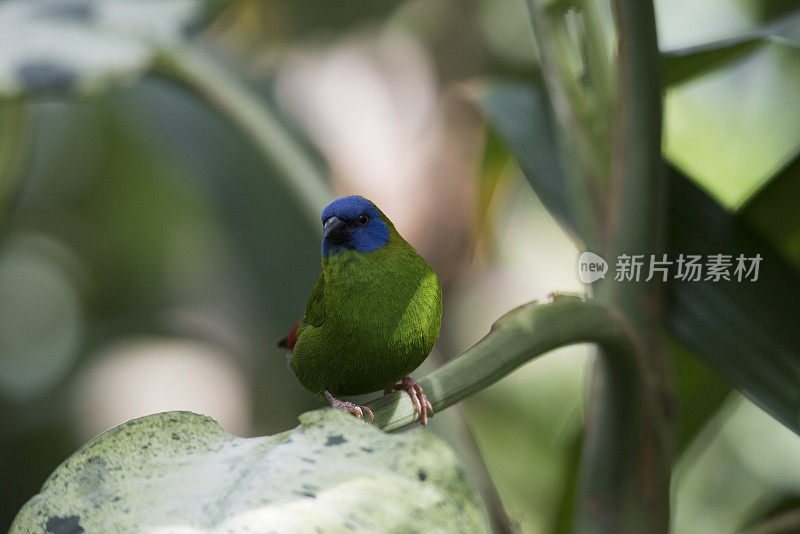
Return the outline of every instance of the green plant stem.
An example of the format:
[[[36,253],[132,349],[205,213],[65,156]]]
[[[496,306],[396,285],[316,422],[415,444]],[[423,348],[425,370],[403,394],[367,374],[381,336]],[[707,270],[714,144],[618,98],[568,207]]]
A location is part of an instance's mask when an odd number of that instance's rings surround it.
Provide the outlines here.
[[[593,0],[580,0],[580,11],[582,15],[584,37],[582,50],[584,58],[587,99],[590,108],[584,119],[584,124],[591,139],[601,166],[601,182],[595,185],[601,192],[607,189],[610,172],[609,168],[611,145],[611,122],[609,118],[613,116],[614,98],[614,69],[611,50],[612,46],[611,37],[604,26],[601,11],[607,4]]]
[[[539,52],[543,77],[554,114],[560,127],[558,139],[573,214],[578,233],[588,249],[596,251],[599,244],[596,239],[599,220],[598,207],[600,203],[598,185],[602,181],[594,147],[577,111],[585,106],[580,101],[580,95],[565,67],[566,59],[559,52],[557,44],[566,37],[561,28],[555,28],[551,17],[541,0],[527,0],[530,15]]]
[[[585,39],[583,45],[583,52],[585,59],[587,82],[592,91],[593,99],[598,107],[597,116],[604,116],[612,108],[614,97],[613,61],[610,52],[612,48],[611,36],[605,30],[601,13],[601,5],[606,8],[607,4],[591,0],[580,0],[580,9],[582,14]]]
[[[577,343],[595,343],[603,347],[610,368],[618,380],[620,405],[618,409],[628,412],[637,410],[638,385],[636,349],[623,325],[614,314],[601,305],[575,296],[556,295],[551,303],[530,303],[511,311],[496,322],[487,336],[452,361],[419,381],[435,411],[441,410],[493,384],[523,364],[556,348]],[[377,399],[369,404],[375,415],[375,424],[386,431],[394,431],[414,422],[416,418],[410,398],[403,392],[397,392]],[[622,440],[626,439],[627,431],[623,431]]]
[[[239,128],[265,157],[277,167],[283,180],[292,192],[306,215],[315,227],[319,227],[319,214],[332,197],[331,189],[327,181],[296,140],[289,132],[265,99],[257,97],[235,74],[227,71],[218,61],[196,46],[186,46],[160,51],[155,66],[155,72],[184,84]]]
[[[588,428],[604,428],[602,432],[587,432],[579,490],[578,529],[583,532],[636,532],[646,528],[650,532],[667,533],[669,518],[669,476],[671,461],[672,416],[670,410],[668,367],[663,349],[663,300],[660,280],[645,283],[648,273],[643,272],[639,282],[619,283],[609,277],[600,284],[596,298],[608,307],[619,311],[634,332],[643,371],[640,419],[630,420],[630,414],[619,411],[618,379],[601,352],[593,377],[592,409],[588,417]],[[648,0],[615,0],[614,7],[618,39],[617,92],[613,131],[611,170],[604,242],[604,251],[612,264],[622,254],[660,257],[664,249],[665,227],[665,190],[661,159],[661,109],[660,58],[657,44],[653,3]],[[638,435],[636,449],[628,449],[616,440],[616,428],[625,427]],[[634,470],[621,473],[607,469],[605,463],[629,464],[628,455],[635,457]]]

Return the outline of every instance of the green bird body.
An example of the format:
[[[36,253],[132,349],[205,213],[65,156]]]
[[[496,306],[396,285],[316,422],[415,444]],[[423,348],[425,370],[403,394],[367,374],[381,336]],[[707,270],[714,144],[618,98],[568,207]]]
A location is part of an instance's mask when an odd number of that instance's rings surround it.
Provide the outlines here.
[[[322,271],[308,300],[304,316],[282,343],[292,351],[290,365],[301,384],[313,393],[328,392],[333,395],[357,395],[388,388],[407,389],[396,384],[422,363],[432,350],[439,334],[442,314],[442,292],[437,276],[428,264],[397,231],[391,221],[370,202],[360,197],[345,197],[333,203],[322,213],[327,235],[323,241]]]

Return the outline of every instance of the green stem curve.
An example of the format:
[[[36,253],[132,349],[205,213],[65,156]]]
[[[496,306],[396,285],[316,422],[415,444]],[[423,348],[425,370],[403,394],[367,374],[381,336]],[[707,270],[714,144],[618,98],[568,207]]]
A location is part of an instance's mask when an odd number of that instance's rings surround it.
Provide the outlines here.
[[[639,397],[638,361],[636,348],[623,324],[614,312],[596,302],[569,295],[556,295],[550,303],[531,302],[511,311],[496,322],[487,336],[444,366],[419,380],[435,411],[439,411],[493,384],[523,364],[556,348],[578,343],[595,343],[601,346],[620,389],[620,409],[627,412],[637,409],[638,403],[630,401]],[[395,431],[414,422],[416,418],[410,397],[401,391],[377,399],[368,403],[375,416],[375,425],[386,431]],[[625,432],[619,439],[626,441],[634,437]]]

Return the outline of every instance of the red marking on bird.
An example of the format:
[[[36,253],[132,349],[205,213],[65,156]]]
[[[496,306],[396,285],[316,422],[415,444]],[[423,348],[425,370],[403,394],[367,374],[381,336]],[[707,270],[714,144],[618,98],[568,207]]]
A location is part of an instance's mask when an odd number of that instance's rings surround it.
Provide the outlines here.
[[[279,342],[278,347],[284,347],[292,351],[297,341],[297,335],[296,333],[301,321],[298,321],[294,326],[290,333],[283,339]]]

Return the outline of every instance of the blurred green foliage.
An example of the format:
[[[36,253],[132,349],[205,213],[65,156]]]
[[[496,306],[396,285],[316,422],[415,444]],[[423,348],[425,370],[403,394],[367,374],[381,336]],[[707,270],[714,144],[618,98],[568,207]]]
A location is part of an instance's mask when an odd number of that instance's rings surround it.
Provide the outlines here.
[[[295,426],[296,414],[319,405],[295,383],[274,343],[301,313],[318,270],[318,230],[310,225],[276,163],[196,92],[149,72],[157,39],[140,39],[131,22],[119,49],[135,55],[115,56],[113,76],[88,75],[77,97],[49,91],[20,101],[15,84],[0,83],[5,98],[0,109],[0,476],[0,525],[6,524],[62,459],[88,439],[79,422],[91,416],[75,409],[82,377],[114,343],[143,336],[198,341],[221,349],[250,396],[245,434],[270,434]],[[797,2],[662,0],[656,3],[660,43],[666,67],[664,158],[723,207],[707,220],[687,201],[677,220],[685,230],[678,247],[707,246],[743,234],[749,247],[770,254],[764,275],[768,290],[753,288],[745,295],[735,285],[703,302],[706,289],[686,288],[671,324],[678,340],[670,345],[679,456],[673,474],[674,532],[729,532],[754,523],[799,496],[798,438],[734,393],[706,365],[767,406],[785,406],[784,421],[796,412],[798,341],[792,329],[800,299],[794,284],[800,270],[800,227],[797,220],[800,115],[795,112],[799,81]],[[561,173],[547,100],[543,93],[526,94],[528,87],[541,87],[539,55],[524,6],[499,0],[460,2],[454,0],[353,2],[224,0],[206,3],[204,11],[178,1],[168,39],[188,38],[228,63],[235,77],[277,111],[278,119],[318,169],[332,163],[329,154],[320,154],[299,126],[283,115],[272,83],[282,68],[316,49],[390,30],[409,33],[429,58],[441,96],[466,86],[473,95],[500,78],[491,96],[508,123],[524,130],[491,137],[486,164],[475,168],[482,187],[473,218],[482,225],[470,237],[474,260],[445,287],[446,313],[441,348],[463,348],[498,315],[482,303],[500,287],[515,287],[503,303],[518,303],[556,289],[577,289],[574,277],[565,282],[558,272],[574,268],[574,249],[538,203],[568,227],[576,225],[558,179],[542,189],[542,178]],[[510,517],[526,532],[567,532],[582,424],[583,352],[577,351],[561,366],[538,362],[464,403],[465,417]],[[433,426],[458,448],[477,474],[483,462],[471,454],[457,416],[444,412]],[[0,79],[11,80],[15,56],[0,56]],[[516,286],[489,286],[490,277],[515,279]],[[69,32],[63,37],[64,55],[78,40]],[[688,182],[689,199],[710,201]],[[518,185],[525,179],[534,184],[539,200]],[[583,118],[606,112],[598,99]],[[542,245],[533,247],[531,233],[544,234]],[[152,384],[141,383],[137,390],[159,394]],[[553,2],[553,10],[572,6],[571,2]],[[569,62],[587,52],[575,47]],[[697,351],[718,356],[698,361]],[[514,120],[519,112],[533,123]]]

